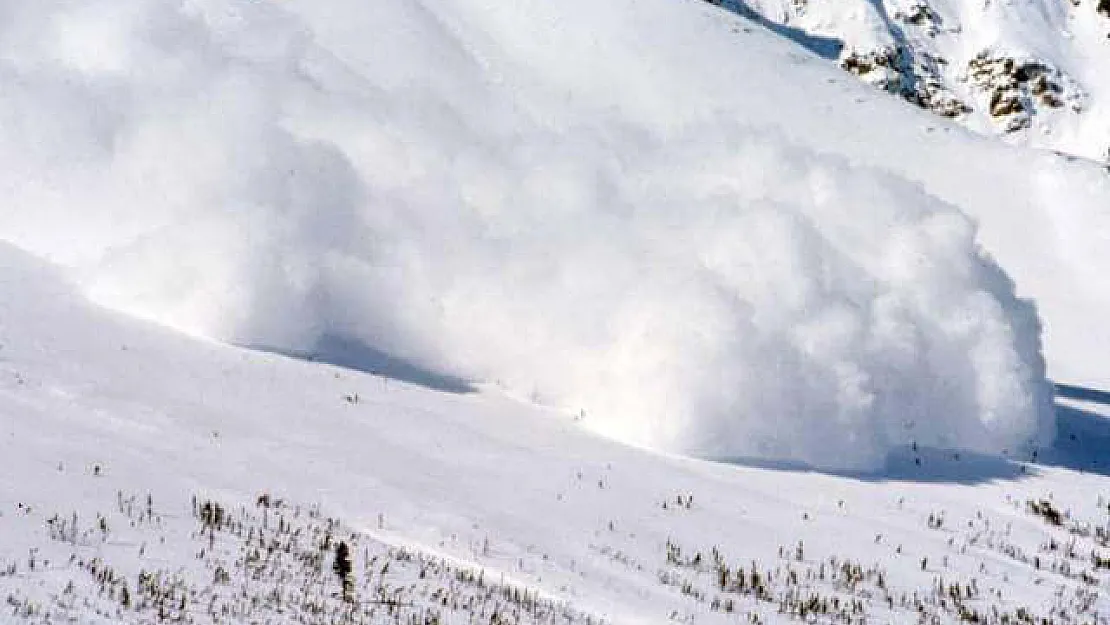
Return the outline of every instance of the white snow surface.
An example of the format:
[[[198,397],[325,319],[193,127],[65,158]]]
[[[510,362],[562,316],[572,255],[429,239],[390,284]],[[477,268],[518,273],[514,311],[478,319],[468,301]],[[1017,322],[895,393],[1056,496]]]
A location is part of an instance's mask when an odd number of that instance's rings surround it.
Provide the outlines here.
[[[1110,180],[1100,168],[986,142],[864,88],[785,41],[705,4],[667,0],[489,2],[481,0],[286,1],[204,0],[4,1],[0,1],[0,73],[8,87],[0,98],[0,238],[62,265],[97,302],[218,340],[302,353],[328,342],[359,346],[438,375],[498,385],[515,394],[585,416],[591,427],[633,443],[704,456],[786,459],[829,468],[875,468],[895,449],[911,443],[998,453],[1043,446],[1055,432],[1036,305],[1044,320],[1051,374],[1077,383],[1110,378],[1085,355],[1110,345],[1102,317],[1110,298],[1105,281]]]
[[[435,599],[467,592],[465,580],[418,570],[396,550],[484,575],[487,584],[507,583],[570,606],[583,624],[844,622],[840,614],[797,614],[798,601],[837,599],[867,622],[916,622],[919,608],[940,623],[959,623],[958,604],[993,623],[1021,611],[1065,623],[1106,623],[1108,574],[1092,560],[1106,557],[1105,441],[1109,440],[1105,398],[1060,408],[1060,445],[1041,452],[1046,465],[1021,465],[1002,458],[917,450],[875,471],[842,476],[691,460],[641,450],[593,436],[568,417],[508,398],[494,388],[467,394],[439,392],[368,374],[194,339],[90,306],[52,269],[11,248],[0,247],[0,592],[0,622],[126,624],[186,620],[200,624],[236,622],[341,623],[340,601],[320,518],[313,531],[291,539],[292,510],[320,509],[335,540],[359,541],[353,551],[359,596],[374,600],[373,588],[402,594],[404,607],[351,622],[386,624],[438,610],[445,625],[490,621],[490,597],[467,613]],[[190,498],[221,503],[237,521],[254,514],[255,523],[206,535]],[[757,598],[732,582],[721,588],[716,559],[764,578],[771,598]],[[1030,503],[1045,501],[1065,515],[1059,528],[1030,513]],[[321,561],[293,565],[278,545],[292,542]],[[285,500],[286,508],[267,512],[254,505],[261,494]],[[501,615],[510,623],[539,623],[526,612]],[[169,588],[175,599],[162,603],[157,593]],[[968,596],[952,603],[952,584]]]

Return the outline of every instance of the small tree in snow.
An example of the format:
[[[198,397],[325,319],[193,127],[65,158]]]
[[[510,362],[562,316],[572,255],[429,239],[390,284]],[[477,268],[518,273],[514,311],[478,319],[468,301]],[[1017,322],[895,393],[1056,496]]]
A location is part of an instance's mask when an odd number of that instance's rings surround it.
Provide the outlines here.
[[[352,566],[350,555],[349,548],[346,542],[342,541],[337,544],[333,566],[333,570],[339,578],[341,583],[343,599],[348,602],[352,600],[353,589]]]

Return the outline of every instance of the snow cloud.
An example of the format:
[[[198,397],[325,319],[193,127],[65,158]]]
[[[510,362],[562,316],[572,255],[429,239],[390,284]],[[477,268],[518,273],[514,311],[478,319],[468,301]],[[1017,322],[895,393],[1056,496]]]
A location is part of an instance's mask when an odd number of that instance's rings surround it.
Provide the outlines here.
[[[330,48],[303,20],[271,3],[224,0],[0,0],[0,186],[4,192],[0,237],[67,266],[97,301],[200,334],[236,342],[305,351],[323,336],[342,336],[439,373],[486,383],[587,416],[584,423],[629,442],[700,456],[786,459],[829,468],[876,468],[892,448],[913,443],[997,453],[1042,444],[1051,436],[1051,390],[1044,377],[1039,321],[1032,305],[1015,297],[1011,281],[979,248],[971,221],[908,181],[794,144],[772,129],[753,129],[725,114],[666,128],[568,102],[556,107],[542,77],[497,72],[466,44],[464,27],[451,31],[422,3],[406,0],[370,3],[383,32],[361,57]]]

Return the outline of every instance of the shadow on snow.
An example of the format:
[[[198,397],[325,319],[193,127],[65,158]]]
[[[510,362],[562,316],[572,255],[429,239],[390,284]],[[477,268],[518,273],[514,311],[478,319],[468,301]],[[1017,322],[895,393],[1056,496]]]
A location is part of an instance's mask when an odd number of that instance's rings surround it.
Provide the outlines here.
[[[810,34],[800,29],[774,22],[748,7],[742,0],[707,0],[711,3],[715,4],[752,22],[776,34],[793,42],[826,60],[837,60],[844,46],[843,42],[836,38]]]
[[[982,454],[974,452],[905,447],[892,452],[881,469],[870,471],[829,471],[816,469],[801,463],[747,459],[729,459],[725,461],[739,465],[776,470],[815,472],[873,482],[894,481],[975,484],[998,480],[1014,480],[1038,474],[1041,467],[1053,467],[1110,476],[1110,418],[1093,410],[1073,405],[1074,400],[1099,405],[1110,415],[1110,392],[1061,384],[1057,384],[1056,418],[1057,432],[1055,441],[1049,448],[1040,450],[1033,456],[1018,458]]]
[[[466,380],[432,371],[404,359],[396,357],[359,341],[335,335],[324,335],[318,339],[310,350],[298,351],[262,345],[244,345],[245,348],[313,362],[319,362],[421,386],[436,391],[461,394],[475,392],[474,387]]]
[[[1053,446],[1045,452],[1039,460],[1042,464],[1110,476],[1110,416],[1110,393],[1102,391],[1062,385],[1057,385],[1057,437]],[[1088,404],[1075,404],[1074,399]]]
[[[973,452],[907,446],[890,453],[883,468],[872,471],[830,471],[816,469],[803,463],[752,458],[719,458],[715,461],[752,467],[786,471],[816,472],[866,481],[897,481],[974,484],[997,480],[1013,480],[1038,474],[1040,467],[1055,467],[1110,476],[1110,417],[1074,404],[1080,402],[1102,406],[1110,415],[1110,392],[1062,384],[1056,384],[1057,435],[1053,444],[1030,457],[995,456]],[[308,351],[294,351],[258,345],[244,346],[252,349],[315,362],[320,362],[418,385],[433,390],[460,394],[474,392],[475,388],[466,380],[434,372],[360,342],[333,335],[325,335]]]

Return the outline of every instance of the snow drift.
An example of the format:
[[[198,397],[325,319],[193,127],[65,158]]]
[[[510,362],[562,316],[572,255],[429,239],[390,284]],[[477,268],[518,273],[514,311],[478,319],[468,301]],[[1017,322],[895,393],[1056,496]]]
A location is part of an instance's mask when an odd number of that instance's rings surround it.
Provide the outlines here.
[[[877,467],[891,448],[912,443],[996,452],[1034,447],[1052,436],[1051,413],[1036,312],[976,243],[976,228],[968,218],[906,178],[804,145],[779,129],[740,122],[731,110],[678,114],[680,99],[640,100],[662,88],[636,56],[650,42],[629,37],[628,15],[589,2],[492,4],[471,0],[304,3],[141,0],[0,2],[0,174],[0,237],[68,267],[96,300],[188,330],[229,341],[304,351],[324,336],[341,336],[441,373],[498,384],[539,401],[582,413],[598,430],[635,443],[704,456],[777,458],[840,468]],[[637,3],[637,18],[688,36],[706,27],[708,13],[661,2]],[[623,96],[581,65],[603,50],[600,63],[629,70]],[[689,49],[675,45],[675,68],[691,62]],[[337,12],[325,25],[312,12]],[[673,80],[665,89],[694,88]]]

